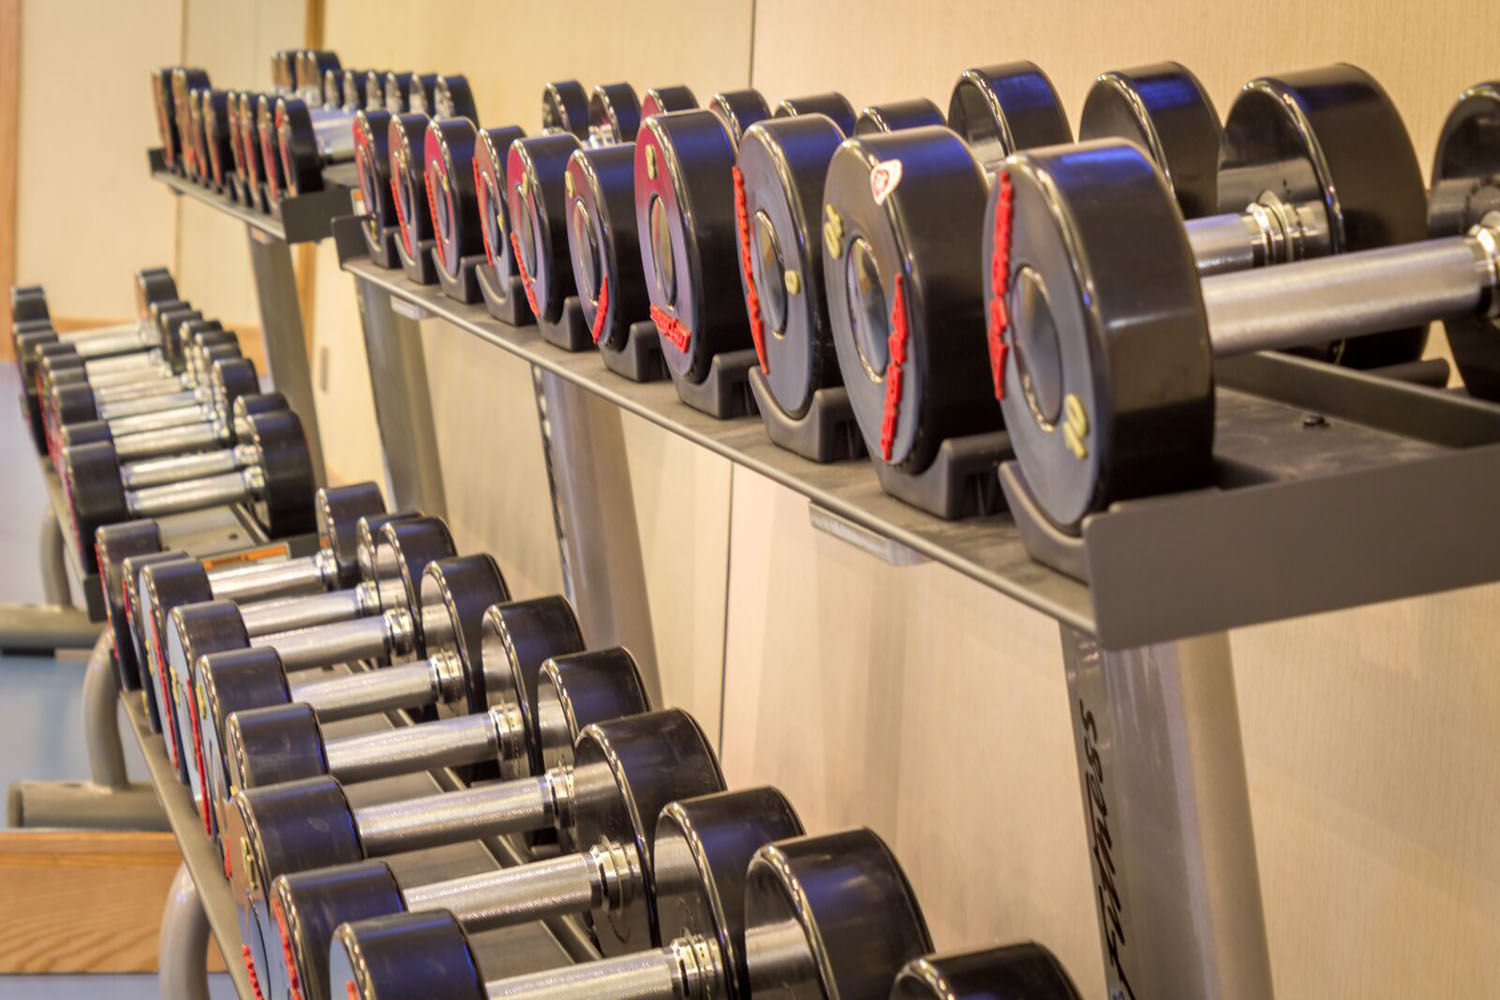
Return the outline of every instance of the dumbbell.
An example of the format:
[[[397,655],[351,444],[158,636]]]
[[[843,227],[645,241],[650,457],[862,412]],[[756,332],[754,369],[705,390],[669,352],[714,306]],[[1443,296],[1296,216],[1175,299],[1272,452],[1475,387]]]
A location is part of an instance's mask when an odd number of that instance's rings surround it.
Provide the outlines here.
[[[196,179],[198,175],[197,149],[192,137],[189,115],[189,96],[192,91],[211,86],[208,74],[200,68],[178,66],[172,68],[170,81],[171,111],[179,144],[179,172],[189,179]]]
[[[1500,200],[1489,179],[1500,164],[1500,147],[1486,123],[1496,111],[1495,87],[1487,85],[1465,94],[1445,124],[1434,180],[1433,230],[1454,236],[1199,279],[1180,219],[1153,164],[1133,147],[1111,143],[1015,158],[1004,167],[1010,203],[991,202],[988,229],[999,212],[1003,239],[986,238],[984,261],[1006,278],[995,297],[1005,318],[1001,405],[1028,489],[1044,514],[1062,530],[1077,531],[1083,517],[1119,499],[1205,486],[1212,481],[1213,356],[1296,347],[1444,320],[1472,330],[1493,330]],[[1100,231],[1102,224],[1156,249],[1148,261],[1113,252],[1120,239]],[[1079,275],[1092,275],[1085,311]]]
[[[732,171],[739,139],[749,126],[772,115],[760,93],[747,90],[715,94],[708,107],[658,115],[644,121],[637,137],[634,163],[636,228],[649,302],[648,314],[660,331],[663,355],[674,378],[696,384],[705,381],[715,355],[752,346],[734,264],[737,254]]]
[[[190,745],[177,743],[182,734],[192,735],[191,719],[181,720],[169,699],[195,680],[192,673],[173,678],[168,653],[179,653],[178,665],[185,661],[181,636],[175,648],[169,641],[168,632],[176,630],[174,601],[193,594],[191,586],[174,586],[195,575],[183,565],[182,553],[160,553],[127,557],[123,565],[126,617],[136,644],[148,709],[167,736],[169,755],[178,763],[184,781],[190,780],[183,749],[196,752]],[[345,618],[355,602],[370,614],[383,611],[385,598],[380,585],[387,580],[401,580],[406,574],[418,579],[426,559],[452,554],[444,526],[402,511],[391,514],[365,515],[356,522],[356,560],[360,571],[351,593],[344,591],[334,601],[344,601]],[[221,627],[188,637],[188,642],[205,652],[228,643],[232,648],[251,633],[274,636],[263,641],[279,641],[284,637],[267,631],[286,610],[272,601],[234,619],[218,610],[222,604],[208,604],[201,610],[194,606],[184,625],[204,619]],[[420,523],[387,539],[384,548],[379,545],[385,525],[397,521]],[[293,608],[293,617],[301,617],[304,611]]]
[[[222,681],[226,672],[243,681],[248,672],[293,688],[307,704],[281,706],[282,710],[318,705],[328,718],[348,718],[403,707],[434,715],[445,715],[468,708],[472,696],[485,711],[479,635],[484,610],[509,599],[500,571],[491,556],[475,554],[438,560],[427,565],[420,580],[421,660],[353,677],[307,681],[293,686],[272,637],[263,645],[233,649],[189,662],[183,669],[192,676],[184,691],[189,745],[197,769],[189,777],[208,834],[217,835],[219,805],[227,798],[230,782],[223,752],[223,731],[215,723],[224,713],[215,696],[224,686],[208,691],[208,676],[216,672]],[[296,757],[309,744],[295,724],[263,729],[292,738],[277,747],[268,742],[248,748],[254,752],[266,751],[291,760],[291,769],[297,769]],[[316,729],[316,717],[302,718]],[[385,765],[403,771],[400,763]]]
[[[595,344],[611,349],[624,348],[632,324],[649,319],[649,295],[644,282],[635,217],[634,194],[635,144],[640,122],[655,115],[698,107],[696,97],[685,85],[648,90],[634,109],[619,84],[597,88],[591,99],[591,132],[608,131],[621,137],[611,144],[591,143],[571,153],[566,168],[564,225],[571,262],[573,286],[577,292],[584,320]],[[496,191],[503,190],[504,169],[496,170]],[[507,246],[504,260],[513,260]]]
[[[530,308],[542,323],[557,324],[562,320],[564,301],[576,291],[570,233],[570,207],[582,197],[568,169],[573,156],[586,149],[616,165],[616,172],[633,171],[635,142],[646,110],[653,115],[697,107],[695,97],[685,87],[667,87],[649,92],[644,107],[628,83],[597,86],[588,98],[587,128],[582,136],[560,129],[544,136],[517,139],[509,145],[504,174],[507,217],[510,221],[511,252]],[[598,314],[599,277],[593,286],[578,295],[588,323]],[[631,287],[642,291],[636,302],[644,298],[644,289],[638,276]],[[629,292],[616,288],[622,298]],[[576,226],[586,221],[577,216]],[[626,249],[636,254],[637,245]],[[553,105],[544,99],[544,109]],[[638,311],[634,318],[646,318]]]
[[[868,828],[790,838],[759,846],[744,868],[720,870],[703,862],[710,845],[693,842],[693,828],[675,829],[676,818],[663,813],[657,851],[660,932],[666,944],[656,951],[610,958],[485,983],[458,920],[444,911],[404,914],[360,921],[337,928],[329,959],[330,994],[372,1000],[486,1000],[490,998],[569,1000],[607,996],[615,1000],[704,1000],[772,995],[847,1000],[887,1000],[900,969],[933,949],[928,929],[911,885],[889,847]]]
[[[1026,943],[924,957],[909,963],[897,974],[889,1000],[1081,1000],[1081,995],[1058,959],[1043,944]]]
[[[247,419],[249,433],[224,458],[240,466],[232,471],[135,490],[126,489],[113,445],[100,441],[63,450],[61,473],[80,550],[80,564],[88,573],[96,570],[92,537],[99,526],[140,517],[155,517],[235,503],[250,505],[257,520],[275,538],[312,530],[313,471],[300,421],[290,410],[249,415]]]
[[[214,600],[191,604],[176,603],[193,589],[192,573],[179,564],[156,564],[142,570],[142,610],[152,624],[145,631],[156,640],[157,655],[148,660],[177,702],[166,709],[176,722],[179,747],[186,754],[197,754],[193,710],[196,706],[196,667],[200,658],[210,653],[259,645],[274,648],[287,670],[301,670],[369,659],[385,665],[422,655],[428,640],[420,587],[428,563],[455,556],[452,537],[439,518],[388,518],[374,535],[373,577],[349,591],[280,600],[261,606]],[[319,626],[277,631],[277,622],[296,621],[310,610],[328,611],[328,603],[338,605],[330,613],[332,620]],[[436,619],[435,646],[452,641]],[[163,614],[156,608],[171,604],[171,610]]]
[[[423,175],[429,213],[433,221],[435,262],[449,277],[458,278],[463,258],[483,252],[483,231],[479,217],[475,155],[479,133],[477,109],[465,78],[461,76],[439,77],[435,89],[435,112],[423,139]],[[487,130],[486,134],[503,145],[524,134],[518,127]]]
[[[324,80],[329,72],[339,73],[342,68],[341,61],[336,53],[330,50],[304,49],[299,51],[296,61],[295,94],[311,104],[319,102],[322,96]]]
[[[228,799],[228,789],[240,790],[326,774],[345,784],[444,766],[486,765],[476,773],[512,779],[542,772],[549,766],[555,744],[569,751],[578,729],[592,722],[650,710],[633,659],[622,649],[579,655],[585,646],[571,607],[564,597],[551,597],[490,605],[483,613],[477,645],[464,644],[455,654],[440,658],[430,651],[428,662],[387,668],[374,675],[291,683],[278,659],[262,649],[209,655],[196,668],[205,761],[222,767],[211,776],[219,801]],[[395,708],[417,709],[437,718],[413,727],[340,738],[326,737],[322,723]],[[424,606],[453,603],[437,600],[437,576],[423,580]]]
[[[318,488],[314,495],[315,520],[319,546],[313,554],[292,558],[280,558],[281,547],[256,546],[243,550],[215,555],[201,562],[212,598],[260,600],[329,591],[356,585],[360,578],[358,521],[366,516],[378,517],[386,511],[380,487],[371,481],[342,486]],[[131,690],[139,688],[139,662],[135,656],[142,639],[132,634],[126,606],[127,590],[135,586],[126,576],[126,559],[167,554],[157,522],[148,519],[106,526],[96,531],[96,549],[108,624],[124,688]]]
[[[591,724],[580,733],[571,758],[533,777],[372,806],[352,807],[338,783],[329,777],[312,778],[235,793],[225,813],[226,868],[241,916],[241,929],[260,970],[274,937],[268,920],[271,883],[278,875],[485,837],[555,828],[569,830],[577,809],[594,807],[609,797],[623,797],[623,809],[651,816],[668,802],[722,790],[723,780],[715,755],[697,723],[684,711],[673,709]]]
[[[152,71],[150,80],[154,115],[159,139],[162,150],[163,164],[167,170],[178,171],[180,160],[180,142],[176,127],[176,115],[173,107],[172,88],[172,68],[160,68]]]
[[[369,772],[406,773],[434,766],[419,761],[447,752],[453,765],[478,762],[457,758],[492,755],[485,736],[497,733],[493,724],[486,730],[487,682],[480,654],[482,621],[487,609],[509,600],[503,577],[490,556],[474,555],[439,560],[427,565],[420,582],[423,659],[349,677],[294,680],[273,644],[213,653],[191,664],[194,705],[190,734],[203,770],[199,776],[205,824],[214,831],[217,808],[231,789],[323,773],[333,764],[362,764]],[[407,732],[408,740],[365,741],[366,756],[342,743],[324,745],[320,723],[395,710],[408,709],[435,720],[420,733]],[[244,738],[229,735],[245,707],[251,710]],[[254,714],[273,714],[257,721]]]
[[[822,241],[823,187],[829,161],[844,138],[948,123],[940,109],[924,98],[867,107],[855,118],[851,110],[839,117],[821,112],[785,114],[755,124],[745,131],[733,172],[740,273],[750,334],[772,402],[794,421],[807,414],[817,390],[843,384],[829,329],[828,308],[818,250]],[[1010,73],[1006,66],[967,70],[956,85],[949,105],[954,129],[962,134],[1001,135],[996,117],[1008,107],[1002,91]]]
[[[621,799],[580,812],[578,826],[583,853],[427,884],[407,884],[383,862],[371,861],[280,876],[272,885],[271,915],[282,948],[271,948],[275,980],[310,1000],[330,1000],[341,979],[330,980],[328,963],[338,925],[398,914],[443,913],[467,933],[576,913],[587,916],[604,955],[630,955],[651,964],[653,957],[644,953],[680,936],[679,912],[696,908],[691,903],[715,899],[722,910],[738,909],[748,864],[763,845],[803,835],[804,829],[791,804],[774,788],[760,787],[668,802],[657,812],[620,812]]]
[[[247,423],[235,424],[236,419],[278,410],[284,402],[278,395],[262,396],[253,363],[239,356],[213,362],[208,380],[200,387],[180,393],[107,403],[95,402],[86,386],[68,385],[55,387],[50,406],[45,408],[54,467],[61,477],[66,456],[71,450],[88,444],[107,443],[112,447],[124,488],[134,489],[241,467],[255,457],[248,449],[234,447],[251,429]],[[152,409],[126,405],[149,402],[161,404]]]
[[[1342,64],[1251,80],[1241,90],[1221,128],[1211,101],[1191,72],[1174,62],[1102,74],[1088,94],[1080,120],[1079,139],[1125,138],[1146,150],[1166,177],[1186,218],[1189,242],[1201,276],[1415,241],[1426,237],[1427,199],[1420,166],[1400,113],[1377,81],[1359,67]],[[1411,328],[1304,350],[1326,360],[1363,369],[1418,359],[1425,342],[1426,328]]]
[[[984,335],[983,302],[973,256],[981,244],[980,224],[987,187],[983,158],[997,157],[1016,149],[1068,141],[1072,134],[1050,80],[1032,63],[1014,63],[973,70],[959,81],[949,112],[960,111],[954,130],[929,126],[855,136],[839,147],[829,162],[823,193],[821,261],[830,330],[838,366],[867,450],[880,461],[912,474],[928,469],[945,438],[999,429],[986,371],[973,360]]]
[[[432,206],[428,200],[425,176],[425,138],[436,103],[436,89],[439,77],[435,74],[418,75],[392,72],[387,75],[385,85],[386,109],[391,114],[386,127],[387,173],[391,195],[391,215],[398,227],[407,256],[415,258],[423,241],[433,238]],[[459,94],[468,88],[465,82]],[[366,117],[366,127],[373,123]]]

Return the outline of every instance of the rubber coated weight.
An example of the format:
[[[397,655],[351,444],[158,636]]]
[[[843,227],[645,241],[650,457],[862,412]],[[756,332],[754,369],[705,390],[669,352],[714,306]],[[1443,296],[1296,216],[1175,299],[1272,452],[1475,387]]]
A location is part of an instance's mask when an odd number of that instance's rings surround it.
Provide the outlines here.
[[[941,126],[947,124],[942,112],[935,103],[925,97],[872,105],[862,109],[854,124],[853,135],[877,134],[930,125]],[[975,148],[971,142],[971,151]]]
[[[1213,104],[1195,75],[1179,63],[1165,62],[1100,74],[1086,98],[1078,131],[1080,141],[1098,138],[1126,138],[1147,151],[1166,176],[1186,219],[1211,214],[1221,203],[1217,191],[1222,128]],[[1242,201],[1233,209],[1239,211],[1246,202]]]
[[[330,69],[324,74],[321,92],[322,96],[322,108],[329,110],[342,110],[345,105],[343,89],[344,73],[343,69],[335,70]]]
[[[161,144],[164,166],[171,171],[178,168],[180,152],[172,90],[172,71],[169,67],[152,71],[150,80],[158,135]]]
[[[627,83],[597,85],[589,97],[588,111],[590,140],[597,143],[617,143],[634,142],[642,119],[642,109],[634,88]]]
[[[368,72],[363,70],[347,69],[342,70],[340,88],[342,101],[341,106],[345,111],[354,112],[368,107]]]
[[[407,113],[391,117],[388,130],[389,172],[396,218],[407,256],[415,258],[422,242],[432,238],[432,220],[425,193],[424,164],[423,153],[426,133],[430,120],[424,113]]]
[[[510,145],[526,135],[520,127],[509,126],[480,130],[477,134],[474,164],[476,200],[482,238],[488,266],[495,269],[501,288],[507,287],[509,279],[516,276],[515,259],[509,236],[509,222],[507,210],[507,165]]]
[[[1441,130],[1432,171],[1432,185],[1428,223],[1431,238],[1460,235],[1500,208],[1500,83],[1488,82],[1466,89],[1450,113]],[[1500,402],[1500,330],[1495,319],[1487,315],[1445,320],[1444,325],[1452,354],[1470,394],[1486,399]]]
[[[434,104],[433,117],[441,119],[461,118],[468,119],[471,124],[477,124],[478,120],[477,107],[466,76],[455,74],[439,76],[436,80],[434,87]]]
[[[510,237],[529,306],[535,315],[551,323],[560,320],[564,299],[574,291],[568,241],[566,176],[569,157],[582,146],[577,137],[568,131],[513,141],[507,156],[507,211],[511,222]]]
[[[389,134],[393,117],[388,111],[364,109],[356,112],[353,123],[356,173],[366,218],[365,225],[378,231],[398,224],[391,183]]]
[[[388,71],[371,70],[366,73],[366,98],[365,109],[390,111],[386,101],[385,88]],[[397,108],[394,113],[401,113],[403,109]]]
[[[597,345],[617,349],[624,347],[631,324],[649,318],[650,299],[644,280],[637,232],[634,197],[635,143],[625,143],[593,149],[579,148],[568,161],[567,233],[574,283],[583,315]]]
[[[867,448],[875,459],[913,475],[927,470],[944,439],[998,430],[1000,424],[989,401],[993,392],[982,368],[973,364],[986,330],[980,269],[969,266],[981,247],[983,208],[988,189],[984,166],[957,133],[947,128],[923,127],[882,135],[863,135],[846,142],[831,160],[824,189],[822,258],[830,324],[843,381]],[[1050,82],[1033,63],[1022,63],[966,71],[956,85],[949,116],[968,133],[995,139],[981,150],[995,155],[1010,142],[1018,149],[1068,141],[1069,129]],[[980,108],[998,117],[985,125],[974,117]]]
[[[459,275],[462,259],[482,253],[484,246],[475,181],[474,157],[476,145],[476,128],[467,117],[435,118],[425,133],[424,146],[426,192],[435,235],[435,254],[438,266],[455,279]]]
[[[890,994],[890,1000],[1081,1000],[1081,995],[1056,957],[1044,946],[1030,942],[1023,944],[987,948],[968,952],[925,957],[911,962],[900,971]]]
[[[574,79],[547,83],[544,88],[542,99],[542,128],[544,132],[567,132],[585,141],[589,134],[589,95],[581,84]]]
[[[986,214],[984,261],[996,261],[996,232],[1007,238],[994,269],[1005,281],[986,281],[986,304],[1003,297],[1004,331],[1001,404],[1010,438],[1031,492],[1047,516],[1062,530],[1076,531],[1084,515],[1118,500],[1203,485],[1209,476],[1214,420],[1212,360],[1199,282],[1176,203],[1158,170],[1133,145],[1114,143],[1082,147],[1017,154],[1004,166]]]
[[[697,99],[689,87],[681,85],[673,85],[647,90],[640,100],[641,116],[642,121],[647,118],[659,114],[698,107]]]
[[[384,84],[385,108],[394,114],[412,113],[425,115],[433,103],[432,98],[436,82],[436,74],[422,75],[395,71],[386,73]]]
[[[754,88],[716,93],[710,101],[707,109],[719,118],[729,133],[733,143],[737,146],[745,130],[756,122],[771,117],[771,111],[763,95]]]
[[[114,663],[123,690],[133,691],[141,688],[140,668],[136,656],[136,647],[125,611],[125,583],[123,575],[125,559],[135,556],[155,554],[163,551],[160,533],[154,521],[141,520],[103,527],[96,534],[96,559],[100,568],[101,588],[106,607],[106,615]]]
[[[256,139],[260,154],[260,162],[268,203],[274,208],[280,201],[287,185],[278,148],[278,138],[275,122],[276,103],[280,98],[275,95],[262,94],[257,98],[255,118]]]
[[[276,101],[275,124],[278,140],[277,145],[282,174],[289,194],[294,196],[322,189],[322,157],[316,141],[312,117],[306,102],[299,98],[283,97]]]
[[[331,952],[329,974],[331,989],[343,988],[352,1000],[488,1000],[483,981],[462,930],[451,915],[443,910],[426,913],[408,914],[343,925],[336,930],[336,942]]]
[[[172,69],[171,84],[171,108],[174,115],[181,171],[188,177],[195,177],[196,167],[194,161],[196,157],[196,149],[192,139],[189,115],[189,94],[193,90],[210,86],[208,74],[199,68],[178,66]]]
[[[651,300],[650,315],[660,332],[664,359],[675,375],[695,384],[704,381],[715,354],[752,347],[734,264],[737,252],[733,178],[735,141],[719,116],[708,110],[689,110],[647,118],[637,137],[635,166],[635,200],[636,224],[645,281]]]
[[[1326,220],[1328,253],[1348,253],[1423,240],[1428,234],[1428,204],[1420,165],[1399,112],[1378,82],[1358,67],[1341,64],[1312,70],[1257,78],[1244,85],[1225,119],[1223,151],[1218,164],[1218,210],[1239,212],[1272,194],[1284,205],[1318,204]],[[1298,351],[1354,368],[1371,368],[1417,360],[1425,347],[1427,330],[1426,326],[1350,339]]]
[[[774,111],[774,118],[781,118],[812,114],[821,114],[831,119],[845,135],[852,134],[857,115],[853,107],[843,94],[835,92],[783,99]]]
[[[227,187],[233,167],[232,141],[229,114],[229,94],[221,90],[209,90],[201,92],[202,115],[204,123],[205,145],[207,152],[210,176],[214,185],[222,189]]]
[[[523,601],[516,601],[490,608],[483,619],[480,655],[486,674],[486,703],[511,709],[522,717],[528,750],[526,759],[501,759],[501,777],[511,779],[542,773],[558,761],[547,759],[538,711],[541,669],[550,658],[581,652],[586,648],[574,610],[565,598],[556,595]],[[561,752],[571,755],[571,741]]]
[[[358,524],[365,518],[377,519],[387,511],[380,486],[372,481],[343,486],[318,488],[314,498],[315,522],[320,548],[331,551],[337,561],[339,586],[353,586],[360,578]]]

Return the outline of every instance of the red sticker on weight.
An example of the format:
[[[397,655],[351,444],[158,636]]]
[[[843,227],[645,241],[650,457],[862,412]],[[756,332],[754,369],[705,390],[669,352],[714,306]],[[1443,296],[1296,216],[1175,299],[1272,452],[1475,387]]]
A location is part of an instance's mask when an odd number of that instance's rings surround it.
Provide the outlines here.
[[[889,160],[878,164],[872,171],[870,177],[871,190],[874,201],[878,205],[882,205],[898,185],[902,177],[902,162],[898,160]]]

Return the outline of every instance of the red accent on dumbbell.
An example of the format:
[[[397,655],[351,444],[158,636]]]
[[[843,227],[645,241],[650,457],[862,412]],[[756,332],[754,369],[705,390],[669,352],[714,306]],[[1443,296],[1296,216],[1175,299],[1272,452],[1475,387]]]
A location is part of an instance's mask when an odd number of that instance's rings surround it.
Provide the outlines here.
[[[510,237],[515,256],[516,264],[523,286],[527,301],[534,315],[540,316],[541,312],[538,306],[532,286],[532,279],[526,266],[517,235],[513,230]]]
[[[248,977],[254,1000],[265,1000],[264,995],[260,989],[252,957],[251,950],[248,945],[242,945],[242,958],[247,969]]]
[[[1004,369],[1008,348],[1005,337],[1009,322],[1006,298],[1008,294],[1012,230],[1011,226],[1013,210],[1013,186],[1008,172],[1001,172],[999,180],[1000,186],[993,233],[993,251],[990,276],[991,292],[987,330],[987,335],[995,399],[1004,400]]]
[[[891,332],[888,339],[889,360],[885,370],[885,395],[880,441],[883,461],[890,461],[899,412],[903,379],[903,366],[907,357],[908,324],[905,304],[903,275],[897,274],[895,278],[895,292],[891,315]]]
[[[691,331],[675,316],[668,313],[658,305],[653,304],[650,308],[650,317],[658,329],[659,333],[681,352],[686,353],[691,341]]]
[[[749,221],[743,174],[739,167],[732,167],[734,190],[736,225],[741,266],[745,279],[745,300],[752,338],[761,370],[765,375],[769,372],[764,345],[763,321],[754,279],[753,258],[750,243]]]
[[[607,273],[602,278],[593,321],[590,330],[593,342],[598,344],[604,331],[605,319],[609,304],[609,281]]]
[[[409,257],[413,257],[414,253],[405,211],[403,209],[403,204],[400,196],[397,176],[393,174],[390,181],[394,206],[395,206],[403,243]]]
[[[489,227],[483,223],[489,211],[489,202],[488,187],[484,181],[480,168],[480,161],[476,158],[472,164],[481,223],[480,230],[486,254],[487,263],[491,265],[496,264],[498,254],[496,248],[492,245],[489,234]]]
[[[272,909],[277,927],[288,977],[288,987],[292,1000],[304,1000],[300,985],[295,954],[287,927],[284,911],[279,898],[272,898]]]

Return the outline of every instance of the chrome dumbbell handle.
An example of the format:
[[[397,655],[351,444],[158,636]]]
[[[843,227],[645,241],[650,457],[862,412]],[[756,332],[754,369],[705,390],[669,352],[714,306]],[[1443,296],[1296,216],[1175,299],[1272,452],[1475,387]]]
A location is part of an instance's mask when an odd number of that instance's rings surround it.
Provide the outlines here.
[[[508,926],[570,914],[619,909],[642,891],[643,873],[634,844],[605,843],[584,852],[430,884],[402,888],[401,894],[408,910],[449,910],[470,932]]]
[[[203,422],[211,416],[202,403],[190,403],[119,418],[109,419],[111,435],[117,436],[158,430],[185,424]]]
[[[414,663],[395,666],[351,677],[341,677],[304,682],[290,686],[290,700],[307,704],[315,711],[319,720],[325,722],[381,712],[455,702],[465,696],[467,684],[461,659],[454,651],[443,650],[436,655]],[[400,733],[429,729],[430,724],[390,732],[378,733],[352,739],[384,738],[394,742]]]
[[[1214,354],[1225,356],[1263,350],[1274,350],[1423,325],[1435,320],[1495,312],[1500,261],[1500,220],[1489,220],[1466,236],[1444,238],[1310,260],[1287,266],[1213,276],[1202,281],[1202,292]]]
[[[262,563],[221,567],[209,570],[210,585],[216,599],[239,600],[255,600],[285,596],[307,595],[322,590],[330,590],[337,586],[339,569],[336,555],[330,549],[321,549],[311,555]]]
[[[466,840],[534,831],[563,824],[572,812],[572,768],[555,768],[540,776],[352,809],[361,844],[367,856],[377,856]]]
[[[591,1000],[606,996],[614,1000],[716,1000],[723,997],[725,974],[717,945],[702,937],[684,937],[658,949],[592,962],[578,964],[485,983],[485,996],[491,1000]],[[796,933],[800,943],[803,939],[801,932],[788,927],[784,934]],[[813,982],[811,978],[783,980]]]
[[[259,458],[258,450],[254,444],[241,444],[230,448],[141,460],[121,466],[121,481],[127,489],[138,489],[232,472],[253,465]]]
[[[122,461],[138,460],[180,453],[213,446],[222,443],[228,436],[221,422],[213,419],[181,424],[156,430],[112,435],[116,457]]]
[[[503,715],[487,712],[474,715],[464,715],[392,730],[328,740],[323,746],[329,774],[343,782],[358,782],[427,769],[465,765],[493,759],[524,738],[524,731],[508,726]],[[376,672],[383,675],[407,668],[393,667]]]
[[[244,501],[258,496],[264,487],[264,476],[259,466],[251,466],[234,472],[125,491],[126,510],[133,517],[157,517]]]
[[[359,660],[407,655],[414,649],[416,635],[411,613],[403,608],[393,608],[380,615],[323,625],[313,628],[265,635],[252,638],[252,645],[266,645],[275,649],[285,669],[289,672],[332,664],[353,662]]]
[[[366,581],[352,588],[241,604],[240,615],[247,634],[252,637],[290,632],[375,615],[379,610],[377,594],[372,583]],[[218,588],[214,587],[215,598],[219,597]]]
[[[170,378],[173,374],[171,366],[159,358],[153,359],[148,358],[145,363],[137,364],[96,373],[91,372],[88,363],[84,367],[90,387],[96,391],[143,387],[154,387]]]
[[[190,405],[199,406],[212,399],[211,391],[206,387],[201,386],[185,389],[174,389],[173,391],[128,398],[96,401],[96,409],[99,419],[112,422],[124,418],[152,414],[177,407],[184,407]]]

